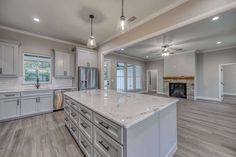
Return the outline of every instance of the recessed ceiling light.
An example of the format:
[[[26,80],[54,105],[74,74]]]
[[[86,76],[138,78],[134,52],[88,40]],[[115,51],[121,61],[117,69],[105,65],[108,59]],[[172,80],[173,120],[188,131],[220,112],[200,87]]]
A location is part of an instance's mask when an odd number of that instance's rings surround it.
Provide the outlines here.
[[[35,17],[32,19],[36,22],[40,22],[40,19]]]
[[[124,48],[119,49],[122,51],[124,51]]]
[[[146,56],[146,58],[149,58],[149,56]]]
[[[219,20],[219,16],[216,16],[212,18],[212,21],[216,21]]]
[[[221,44],[222,42],[223,41],[220,41],[216,42],[216,44]]]

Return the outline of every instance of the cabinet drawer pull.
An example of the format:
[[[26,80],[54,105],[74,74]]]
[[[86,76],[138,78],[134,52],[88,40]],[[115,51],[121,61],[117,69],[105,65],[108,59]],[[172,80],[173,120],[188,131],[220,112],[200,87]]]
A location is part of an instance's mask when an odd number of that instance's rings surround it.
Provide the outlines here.
[[[74,106],[76,106],[76,104],[72,102],[70,103]]]
[[[17,99],[17,105],[20,105],[20,101],[21,100]]]
[[[73,127],[71,127],[71,130],[74,132],[77,130]]]
[[[15,96],[15,94],[7,94],[4,96],[9,97]]]
[[[99,122],[100,125],[107,129],[109,129],[110,126],[107,124],[103,122]]]
[[[66,119],[65,117],[65,121],[68,121],[67,117]]]
[[[81,123],[81,126],[86,129],[87,127],[88,126],[84,123]]]
[[[71,113],[72,117],[74,117],[78,114],[73,113]]]
[[[81,141],[81,145],[82,144],[84,148],[88,148],[86,147],[88,146],[85,141]]]
[[[108,151],[109,151],[109,146],[104,146],[106,145],[102,142],[104,141],[99,141],[99,142],[102,147]]]
[[[89,113],[85,110],[83,109],[82,109],[81,112],[85,114]]]
[[[2,68],[0,68],[0,74],[2,74]]]

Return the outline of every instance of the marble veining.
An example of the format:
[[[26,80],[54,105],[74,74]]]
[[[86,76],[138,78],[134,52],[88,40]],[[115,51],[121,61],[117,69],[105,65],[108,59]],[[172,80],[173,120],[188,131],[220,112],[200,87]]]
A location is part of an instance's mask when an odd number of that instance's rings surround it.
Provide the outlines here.
[[[133,93],[117,92],[113,90],[84,90],[86,91],[81,91],[67,92],[64,94],[71,98],[92,110],[96,112],[118,124],[124,127],[129,127],[138,122],[162,110],[167,107],[176,103],[178,99],[171,98],[167,98],[155,96],[140,94]]]

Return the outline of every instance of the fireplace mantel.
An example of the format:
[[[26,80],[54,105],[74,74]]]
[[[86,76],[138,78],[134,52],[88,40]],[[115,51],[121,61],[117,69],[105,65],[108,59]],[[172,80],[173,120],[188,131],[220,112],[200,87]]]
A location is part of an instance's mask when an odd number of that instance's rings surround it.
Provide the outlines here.
[[[162,78],[165,80],[194,80],[194,76],[167,76]]]

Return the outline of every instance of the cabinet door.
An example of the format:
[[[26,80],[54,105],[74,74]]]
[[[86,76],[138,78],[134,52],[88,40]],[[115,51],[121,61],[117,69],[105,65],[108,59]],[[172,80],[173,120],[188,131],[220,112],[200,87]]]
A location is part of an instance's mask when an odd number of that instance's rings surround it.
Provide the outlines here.
[[[43,112],[52,111],[53,109],[52,96],[50,95],[48,96],[40,96],[37,103],[37,111],[38,113]]]
[[[22,98],[21,101],[21,115],[26,115],[35,114],[36,112],[36,104],[37,98],[35,97],[28,97],[30,98],[25,97],[27,98]]]
[[[63,65],[64,72],[64,76],[70,76],[70,54],[68,54],[64,53],[63,55],[64,55],[63,59],[64,67]]]
[[[19,115],[19,107],[20,103],[19,99],[3,99],[1,100],[0,101],[0,120],[12,118],[18,117]]]
[[[55,76],[64,76],[64,58],[63,60],[64,56],[63,53],[59,52],[55,52]]]
[[[97,61],[98,57],[96,53],[89,53],[88,56],[90,58],[88,58],[90,65],[90,67],[97,67]]]
[[[18,46],[13,44],[1,43],[0,41],[0,55],[1,59],[0,64],[0,74],[5,75],[17,75],[18,70]]]

